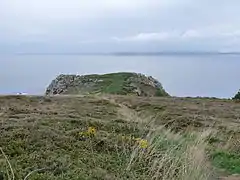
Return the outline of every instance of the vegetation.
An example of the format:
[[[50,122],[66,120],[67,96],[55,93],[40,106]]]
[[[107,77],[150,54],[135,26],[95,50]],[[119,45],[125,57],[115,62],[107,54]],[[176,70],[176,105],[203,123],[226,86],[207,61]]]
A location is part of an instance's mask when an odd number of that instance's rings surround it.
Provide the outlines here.
[[[95,78],[99,78],[103,80],[102,83],[98,84],[100,85],[99,91],[103,93],[110,94],[116,94],[127,95],[129,93],[126,88],[124,88],[127,84],[126,80],[132,76],[132,73],[114,73],[110,74],[105,74],[99,77],[99,76]]]
[[[238,100],[240,100],[240,89],[239,92],[235,95],[233,99]]]
[[[63,94],[71,94],[69,95],[78,94],[108,94],[127,95],[150,96],[169,96],[169,94],[165,91],[160,83],[156,80],[151,77],[148,77],[144,75],[135,73],[125,72],[120,72],[118,73],[104,74],[100,75],[96,74],[82,76],[70,75],[60,75],[54,80],[52,82],[49,86],[46,91],[46,95]]]
[[[0,174],[6,179],[14,179],[49,180],[61,180],[97,179],[101,180],[124,179],[141,179],[146,180],[151,179],[174,180],[205,180],[214,178],[215,174],[222,168],[226,174],[239,173],[239,158],[240,142],[238,144],[240,123],[236,121],[240,106],[228,100],[181,98],[145,98],[126,96],[91,96],[81,97],[67,96],[45,97],[6,96],[0,97],[2,112],[0,119],[1,124],[0,129],[1,138],[0,143],[1,150],[0,163]]]
[[[222,151],[217,152],[213,153],[212,157],[213,161],[213,164],[217,167],[228,170],[228,172],[232,173],[233,174],[240,174],[240,154],[233,153]]]
[[[170,95],[165,91],[161,89],[157,89],[159,90],[156,90],[155,96],[160,97],[166,97]]]

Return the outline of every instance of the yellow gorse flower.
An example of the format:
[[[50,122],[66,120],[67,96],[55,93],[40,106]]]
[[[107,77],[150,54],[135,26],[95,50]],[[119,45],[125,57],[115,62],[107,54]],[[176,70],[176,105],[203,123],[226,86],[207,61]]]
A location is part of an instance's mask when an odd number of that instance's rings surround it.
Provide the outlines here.
[[[144,139],[139,139],[141,140],[137,140],[138,143],[141,148],[145,149],[149,146],[148,141]]]
[[[96,128],[92,127],[88,127],[88,130],[83,132],[79,132],[79,134],[82,138],[91,137],[95,136],[96,134]]]
[[[96,128],[93,127],[89,127],[87,131],[87,134],[90,135],[96,135]]]
[[[131,136],[122,136],[122,140],[133,140],[138,144],[140,148],[146,149],[149,145],[148,141],[144,139],[140,138],[136,138]]]

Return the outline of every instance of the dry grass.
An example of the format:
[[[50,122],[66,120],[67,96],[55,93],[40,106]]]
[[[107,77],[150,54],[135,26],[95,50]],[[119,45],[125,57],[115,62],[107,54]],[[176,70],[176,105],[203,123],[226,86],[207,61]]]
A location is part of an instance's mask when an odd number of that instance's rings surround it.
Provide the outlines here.
[[[113,179],[135,179],[190,180],[194,179],[199,180],[211,179],[213,173],[209,156],[216,149],[235,153],[240,152],[238,141],[240,137],[239,131],[240,125],[238,117],[240,110],[240,104],[225,100],[178,98],[143,98],[119,96],[92,96],[78,97],[70,96],[48,97],[0,96],[1,111],[0,122],[1,122],[0,131],[1,136],[0,145],[5,156],[0,156],[0,177],[2,170],[4,178],[13,179],[11,174],[15,174],[15,179],[60,180],[71,179],[100,179],[104,180]],[[95,127],[97,132],[95,137],[85,140],[79,137],[79,132],[85,131],[90,126]],[[132,140],[121,140],[121,136],[139,138],[148,140],[148,148],[142,148]]]
[[[10,170],[12,175],[12,179],[10,176],[8,172],[8,169],[7,171],[8,179],[10,180],[14,180],[15,178],[15,176],[10,162],[8,158],[1,147],[0,146],[0,150],[4,158],[5,159]]]
[[[203,180],[207,180],[211,178],[211,174],[207,165],[206,152],[205,153],[206,144],[204,140],[197,137],[195,137],[191,140],[187,139],[181,135],[176,135],[169,131],[164,132],[163,128],[162,131],[150,137],[150,145],[146,150],[136,147],[131,154],[131,156],[127,168],[128,171],[132,172],[137,171],[143,171],[145,177],[142,179],[165,180],[190,180],[194,179]],[[174,137],[174,139],[171,138]]]

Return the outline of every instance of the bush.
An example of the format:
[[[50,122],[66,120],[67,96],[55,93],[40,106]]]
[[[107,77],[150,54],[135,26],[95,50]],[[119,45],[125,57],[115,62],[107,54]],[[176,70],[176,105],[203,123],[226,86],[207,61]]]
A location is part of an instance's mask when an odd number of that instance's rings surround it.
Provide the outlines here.
[[[239,91],[233,98],[233,99],[238,100],[240,100],[240,89]]]

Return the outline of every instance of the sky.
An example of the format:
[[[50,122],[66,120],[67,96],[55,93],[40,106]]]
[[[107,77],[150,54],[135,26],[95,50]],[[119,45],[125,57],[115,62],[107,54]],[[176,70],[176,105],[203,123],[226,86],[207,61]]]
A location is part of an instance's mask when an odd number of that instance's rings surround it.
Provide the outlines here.
[[[37,52],[42,53],[97,52],[113,52],[130,51],[143,52],[176,51],[207,51],[230,52],[240,51],[240,0],[20,0],[0,0],[0,53],[12,53],[27,52],[32,53]]]

